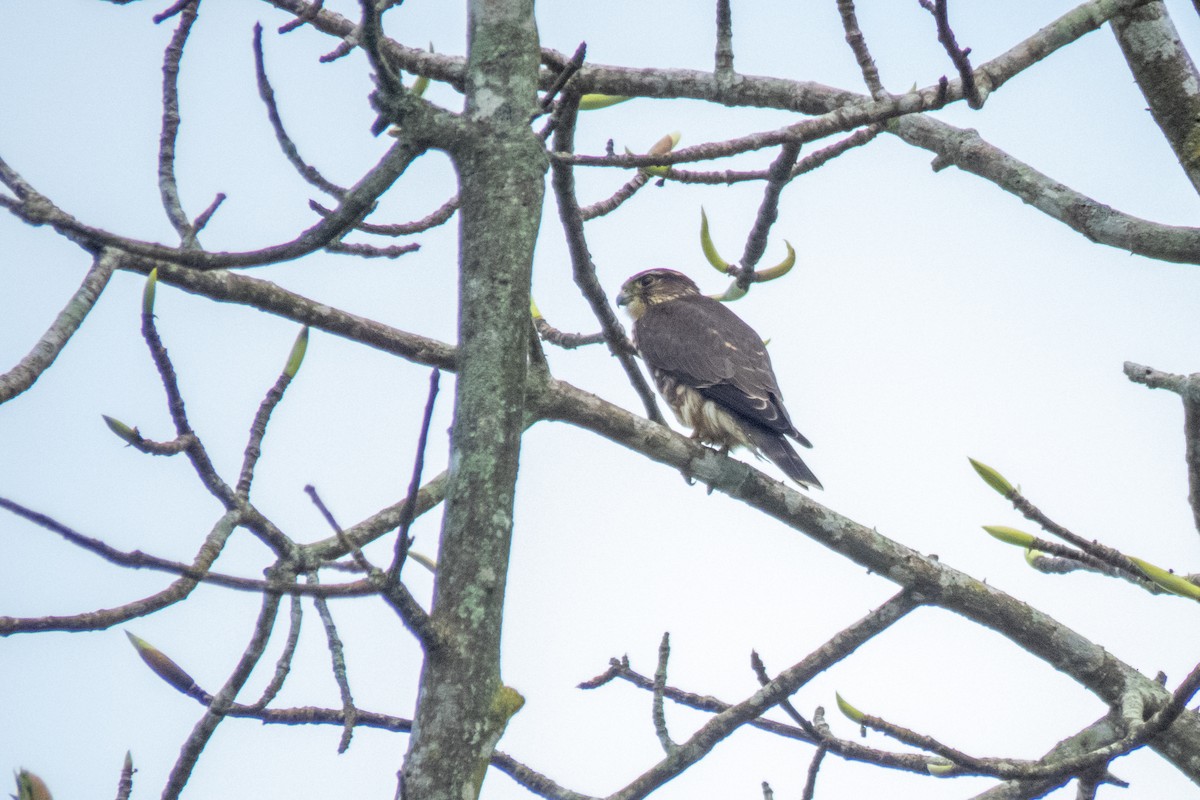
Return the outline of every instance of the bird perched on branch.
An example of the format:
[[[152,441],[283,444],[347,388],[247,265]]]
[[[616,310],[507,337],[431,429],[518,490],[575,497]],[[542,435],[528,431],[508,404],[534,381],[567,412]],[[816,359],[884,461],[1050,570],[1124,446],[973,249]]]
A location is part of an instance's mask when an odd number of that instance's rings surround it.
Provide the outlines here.
[[[789,436],[807,448],[813,446],[795,427],[782,403],[782,396],[765,345],[755,331],[724,304],[700,293],[696,284],[682,273],[667,269],[653,269],[636,274],[624,282],[616,304],[626,307],[633,320],[634,342],[660,392],[680,423],[693,429],[692,439],[719,446],[723,453],[742,445],[779,466],[790,478],[806,487],[824,488],[787,440]]]

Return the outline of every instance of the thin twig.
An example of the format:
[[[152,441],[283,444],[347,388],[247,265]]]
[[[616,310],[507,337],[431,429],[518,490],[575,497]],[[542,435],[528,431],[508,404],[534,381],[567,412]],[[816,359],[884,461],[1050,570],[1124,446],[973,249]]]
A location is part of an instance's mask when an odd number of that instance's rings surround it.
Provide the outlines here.
[[[771,227],[778,218],[778,206],[783,189],[792,178],[792,170],[799,155],[800,147],[799,143],[789,143],[781,147],[779,154],[769,169],[769,177],[763,192],[763,197],[752,228],[745,244],[741,262],[741,272],[737,277],[738,285],[744,290],[753,280],[754,267],[761,258],[765,250]]]
[[[286,34],[314,20],[323,8],[324,0],[316,0],[294,19],[279,27],[277,32],[280,34]]]
[[[346,189],[329,181],[314,167],[305,161],[300,155],[298,149],[283,125],[273,90],[266,71],[262,37],[262,25],[256,22],[252,41],[258,89],[260,95],[267,109],[268,115],[278,143],[284,155],[304,180],[326,193],[340,199],[346,194]]]
[[[821,744],[817,748],[811,760],[808,768],[806,780],[801,800],[813,800],[815,793],[815,786],[821,764],[828,749],[827,745]]]
[[[152,304],[143,307],[141,331],[159,375],[167,399],[168,409],[175,426],[177,437],[188,438],[185,452],[206,489],[228,508],[233,508],[237,503],[233,490],[219,476],[201,441],[192,429],[188,420],[184,403],[174,368],[156,328]]]
[[[435,368],[430,375],[428,393],[422,419],[410,482],[401,515],[398,535],[395,546],[393,560],[387,572],[389,581],[397,583],[411,543],[409,532],[415,516],[417,497],[420,487],[429,432],[436,400],[439,391],[440,371]]]
[[[608,214],[614,211],[629,199],[650,181],[651,176],[649,172],[639,170],[634,176],[609,197],[587,206],[581,207],[580,216],[585,222]],[[669,177],[671,171],[667,171]]]
[[[197,216],[193,223],[193,227],[197,234],[203,230],[221,205],[227,198],[226,194],[222,192],[218,192],[209,206]]]
[[[357,715],[357,711],[349,685],[343,646],[325,598],[317,596],[312,600],[323,625],[331,658],[333,676],[339,689],[344,717],[343,732],[337,750],[339,754],[346,752],[350,744]],[[306,576],[310,583],[319,583],[316,571],[312,571]]]
[[[837,7],[842,20],[846,41],[853,53],[859,66],[865,83],[871,96],[877,100],[885,98],[888,94],[882,84],[878,70],[859,25],[853,0],[837,0]]]
[[[559,70],[553,82],[544,94],[540,101],[540,109],[543,114],[550,111],[556,99],[568,82],[580,69],[585,61],[587,47],[586,42],[581,42],[569,61]],[[552,128],[541,131],[538,135],[544,140],[552,132]]]
[[[290,365],[286,365],[261,402],[251,426],[247,443],[244,449],[243,461],[235,491],[238,497],[248,498],[256,464],[261,455],[261,447],[271,415],[281,400],[287,388],[295,376],[295,372],[289,369]]]
[[[152,20],[155,24],[159,24],[176,15],[182,11],[191,3],[197,2],[195,0],[178,0],[163,11],[153,16]],[[124,0],[124,2],[131,2],[134,0]]]
[[[133,785],[133,776],[134,770],[131,752],[127,751],[124,760],[118,784],[118,788],[116,800],[128,800],[132,791]]]
[[[409,223],[387,224],[381,224],[362,222],[356,225],[354,229],[369,233],[388,236],[396,236],[407,235],[422,232],[438,226],[448,221],[459,207],[459,197],[455,195],[432,213],[421,219]],[[312,209],[323,216],[330,216],[333,212],[310,199],[309,205]]]
[[[264,708],[276,697],[283,686],[290,672],[299,639],[303,618],[303,606],[298,595],[291,595],[290,602],[289,629],[285,644],[276,662],[275,672],[257,701],[249,706],[253,708]]]
[[[0,376],[0,404],[29,389],[55,360],[88,315],[106,286],[116,266],[116,260],[111,252],[105,250],[98,255],[80,285],[49,327],[25,356],[11,369]]]
[[[414,635],[427,653],[442,646],[442,638],[432,624],[428,615],[400,580],[391,580],[385,572],[372,564],[337,522],[312,485],[304,488],[345,548],[352,549],[355,559],[367,574],[369,585],[392,607],[403,623]]]
[[[117,609],[65,618],[41,618],[46,624],[37,624],[38,620],[19,620],[0,616],[0,634],[22,630],[89,630],[105,628],[158,610],[181,599],[199,582],[237,590],[261,593],[268,591],[290,594],[349,597],[369,594],[373,591],[369,583],[363,582],[313,587],[247,578],[209,571],[209,568],[235,526],[245,524],[246,509],[231,509],[218,523],[191,565],[147,554],[139,550],[121,551],[96,538],[87,536],[49,517],[1,496],[0,507],[62,537],[71,543],[116,565],[137,569],[149,569],[179,576],[180,580],[163,592]],[[60,627],[65,621],[73,621],[69,627]],[[9,627],[18,622],[23,623],[18,627]]]
[[[714,75],[718,82],[730,83],[734,75],[734,55],[732,43],[732,17],[730,0],[717,0],[716,25],[716,43],[714,57]]]
[[[347,243],[339,241],[335,241],[328,244],[324,249],[330,253],[350,255],[367,258],[382,258],[393,259],[417,251],[421,248],[419,243],[413,243],[383,247],[378,247],[366,244],[352,243]]]
[[[596,276],[596,270],[589,253],[584,235],[583,222],[575,193],[574,171],[569,163],[556,160],[552,162],[552,184],[558,204],[560,219],[565,231],[571,256],[574,279],[601,325],[611,352],[618,360],[643,403],[649,418],[661,424],[666,424],[659,409],[653,392],[632,357],[634,349],[618,320]],[[572,97],[564,104],[559,104],[564,118],[555,133],[554,141],[557,151],[569,152],[573,147],[577,105],[577,97]]]
[[[948,19],[948,0],[919,0],[920,4],[932,13],[937,24],[938,38],[960,74],[962,93],[970,108],[976,110],[982,108],[984,99],[974,79],[974,72],[969,59],[971,48],[960,48]]]
[[[192,26],[198,15],[199,0],[186,0],[168,11],[182,11],[180,21],[164,54],[162,96],[163,109],[158,162],[158,181],[163,205],[169,220],[180,236],[181,246],[185,249],[196,248],[196,231],[182,207],[175,175],[174,163],[176,142],[180,125],[178,78],[183,51]]]
[[[678,744],[671,739],[667,726],[664,712],[663,695],[666,686],[667,676],[667,666],[670,653],[669,632],[664,632],[659,646],[657,663],[652,691],[652,720],[655,732],[662,748],[668,756],[678,750]]]
[[[1200,533],[1200,373],[1194,373],[1187,376],[1163,372],[1150,367],[1125,361],[1124,372],[1130,380],[1152,388],[1166,389],[1180,395],[1184,406],[1185,461],[1187,469],[1189,491],[1188,498],[1193,514],[1195,528]]]
[[[533,317],[534,325],[537,333],[541,340],[549,342],[563,349],[572,349],[605,342],[605,336],[601,333],[585,334],[564,332],[550,325],[541,315]]]
[[[179,756],[172,769],[162,795],[163,800],[176,800],[185,787],[200,756],[218,725],[226,717],[226,713],[265,651],[278,610],[280,595],[272,591],[263,594],[261,610],[249,642],[240,660],[222,687],[214,696],[205,713],[195,726],[181,748]],[[281,576],[290,583],[291,575]]]

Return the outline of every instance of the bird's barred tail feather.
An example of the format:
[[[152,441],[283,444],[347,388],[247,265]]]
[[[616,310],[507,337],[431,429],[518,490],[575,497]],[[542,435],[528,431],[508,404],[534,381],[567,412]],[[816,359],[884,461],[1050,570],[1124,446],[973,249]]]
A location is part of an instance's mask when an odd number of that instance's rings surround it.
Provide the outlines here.
[[[806,465],[785,437],[777,433],[751,425],[745,425],[746,432],[760,453],[780,468],[789,477],[803,486],[823,489],[822,485],[810,468]]]

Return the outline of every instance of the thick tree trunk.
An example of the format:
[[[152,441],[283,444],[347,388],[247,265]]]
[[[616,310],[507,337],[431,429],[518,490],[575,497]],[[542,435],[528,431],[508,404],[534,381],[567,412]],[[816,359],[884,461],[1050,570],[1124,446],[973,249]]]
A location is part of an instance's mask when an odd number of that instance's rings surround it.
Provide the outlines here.
[[[466,88],[465,137],[451,148],[461,184],[458,372],[448,491],[441,538],[432,619],[440,641],[427,652],[407,759],[402,774],[400,794],[411,800],[468,800],[478,795],[489,759],[510,717],[521,707],[522,697],[502,684],[499,661],[502,612],[512,530],[512,512],[523,419],[528,336],[531,261],[540,218],[547,160],[542,143],[532,134],[529,122],[535,106],[539,47],[531,0],[477,0],[470,5],[468,79]]]

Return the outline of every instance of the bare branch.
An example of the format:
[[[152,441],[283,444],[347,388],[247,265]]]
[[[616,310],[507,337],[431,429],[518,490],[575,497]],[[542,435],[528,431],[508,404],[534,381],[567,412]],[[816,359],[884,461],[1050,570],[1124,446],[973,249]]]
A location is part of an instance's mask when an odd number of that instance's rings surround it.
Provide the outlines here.
[[[1179,394],[1183,400],[1184,414],[1185,457],[1189,487],[1188,497],[1196,529],[1200,533],[1200,372],[1185,376],[1161,372],[1153,368],[1125,361],[1124,372],[1129,379],[1152,388],[1164,388]]]
[[[214,526],[199,549],[190,566],[168,562],[171,568],[163,570],[182,576],[165,589],[153,595],[118,607],[68,616],[50,616],[31,618],[0,617],[0,637],[16,633],[46,631],[79,631],[102,630],[158,611],[186,598],[201,580],[209,576],[208,569],[219,555],[238,523],[238,513],[228,511]],[[45,516],[0,497],[0,506],[46,529],[59,534],[72,543],[96,553],[105,559],[123,566],[141,566],[134,563],[139,556],[149,561],[150,557],[118,551],[101,542],[85,537]],[[147,562],[149,568],[158,568]]]
[[[959,73],[963,95],[971,109],[981,109],[986,95],[980,92],[974,78],[974,72],[969,60],[970,48],[960,48],[948,19],[948,0],[921,0],[921,5],[932,13],[936,22],[939,40],[954,64]]]
[[[276,662],[275,671],[260,697],[251,707],[260,709],[264,708],[276,697],[283,686],[290,671],[298,644],[303,618],[303,608],[299,595],[293,594],[290,599],[289,631],[284,646]]]
[[[828,749],[826,745],[819,745],[810,762],[808,770],[805,785],[802,794],[802,800],[813,800],[815,789],[816,781],[823,758]]]
[[[411,542],[409,532],[416,513],[417,498],[419,493],[429,432],[436,400],[439,391],[440,371],[435,368],[430,374],[428,395],[423,413],[411,477],[405,502],[402,508],[393,561],[387,572],[388,579],[393,582],[398,582]]]
[[[326,600],[317,595],[313,601],[319,617],[322,621],[331,658],[332,672],[341,696],[344,719],[342,736],[337,750],[339,754],[346,752],[349,746],[358,712],[349,685],[343,647]],[[319,583],[317,574],[314,570],[308,574],[307,578],[310,583]]]
[[[670,651],[669,634],[665,631],[659,645],[657,668],[655,672],[652,693],[652,720],[655,732],[658,738],[663,751],[669,756],[678,751],[679,745],[672,740],[667,727],[664,710],[663,698],[667,677],[667,667]]]
[[[362,222],[355,226],[355,229],[368,233],[390,236],[398,236],[418,233],[438,226],[448,221],[458,208],[459,200],[456,195],[430,214],[423,218],[410,223],[388,224],[378,224]],[[310,199],[309,205],[312,209],[323,216],[330,216],[333,212]]]
[[[1118,704],[1127,693],[1134,690],[1150,698],[1166,697],[1163,688],[1097,645],[1043,613],[1031,613],[1029,607],[988,584],[983,583],[842,516],[801,493],[767,477],[747,465],[714,452],[682,436],[663,429],[556,379],[533,401],[544,418],[564,420],[594,432],[675,469],[686,469],[696,479],[777,519],[875,573],[920,594],[936,596],[938,604],[1017,642],[1022,648],[1078,681],[1108,704]],[[1200,750],[1200,714],[1188,711],[1148,744],[1186,774],[1200,779],[1190,755]]]
[[[235,492],[237,496],[244,499],[248,499],[256,465],[261,453],[261,447],[271,415],[283,397],[284,393],[295,376],[298,362],[293,369],[290,358],[273,385],[269,390],[261,403],[252,423]],[[303,329],[299,340],[302,344],[307,341],[307,329]]]
[[[859,25],[853,0],[838,0],[837,5],[842,21],[846,41],[855,57],[870,95],[876,100],[885,98],[888,94],[882,84],[878,70]]]
[[[1200,193],[1200,152],[1196,149],[1200,137],[1200,76],[1170,17],[1165,3],[1155,0],[1114,16],[1111,28],[1157,125],[1175,153],[1179,163],[1196,190]]]
[[[180,21],[164,54],[162,96],[163,113],[159,147],[158,180],[163,206],[170,221],[180,237],[182,248],[187,249],[197,248],[196,231],[182,207],[174,170],[175,148],[180,122],[178,87],[178,78],[183,51],[192,26],[198,15],[199,0],[185,0],[154,19],[158,23],[177,10],[181,12]]]
[[[263,594],[262,606],[250,640],[240,660],[220,690],[214,695],[210,705],[181,748],[180,754],[170,774],[162,794],[163,800],[176,800],[186,785],[200,756],[216,728],[225,717],[227,712],[265,651],[278,610],[280,596],[272,591]],[[291,575],[281,576],[290,583]]]
[[[560,220],[565,231],[571,256],[574,279],[601,325],[610,350],[618,360],[643,403],[649,418],[660,424],[666,424],[660,412],[653,392],[632,357],[634,349],[618,320],[612,306],[596,276],[596,269],[587,247],[583,227],[583,220],[575,193],[574,175],[570,164],[556,160],[551,164],[552,184],[558,204]],[[560,110],[563,117],[554,134],[555,148],[561,151],[570,151],[573,147],[577,102],[573,97]]]
[[[611,800],[627,800],[643,797],[702,758],[723,739],[790,695],[818,674],[847,656],[871,638],[897,621],[918,604],[909,594],[902,593],[839,633],[803,660],[783,672],[753,696],[717,714],[676,750],[630,783],[610,796]]]
[[[28,353],[10,370],[0,376],[0,403],[5,402],[29,389],[55,360],[82,323],[106,286],[117,263],[110,253],[103,251],[95,259],[83,281],[47,330]]]
[[[734,73],[734,56],[732,42],[732,16],[730,0],[717,0],[716,25],[716,43],[714,59],[714,75],[717,81],[728,84],[732,80]]]
[[[771,227],[778,218],[779,200],[784,187],[792,178],[792,172],[800,151],[800,145],[789,143],[780,148],[780,152],[768,171],[769,176],[763,194],[763,198],[757,213],[754,224],[747,239],[741,261],[742,273],[737,276],[739,286],[744,289],[753,281],[754,267],[764,254]]]
[[[295,144],[284,128],[275,98],[274,92],[266,72],[262,36],[262,25],[256,22],[254,29],[252,44],[254,53],[257,82],[259,93],[266,107],[271,124],[283,154],[304,180],[326,193],[339,199],[346,194],[346,189],[327,180],[316,168],[309,164],[301,157]]]

